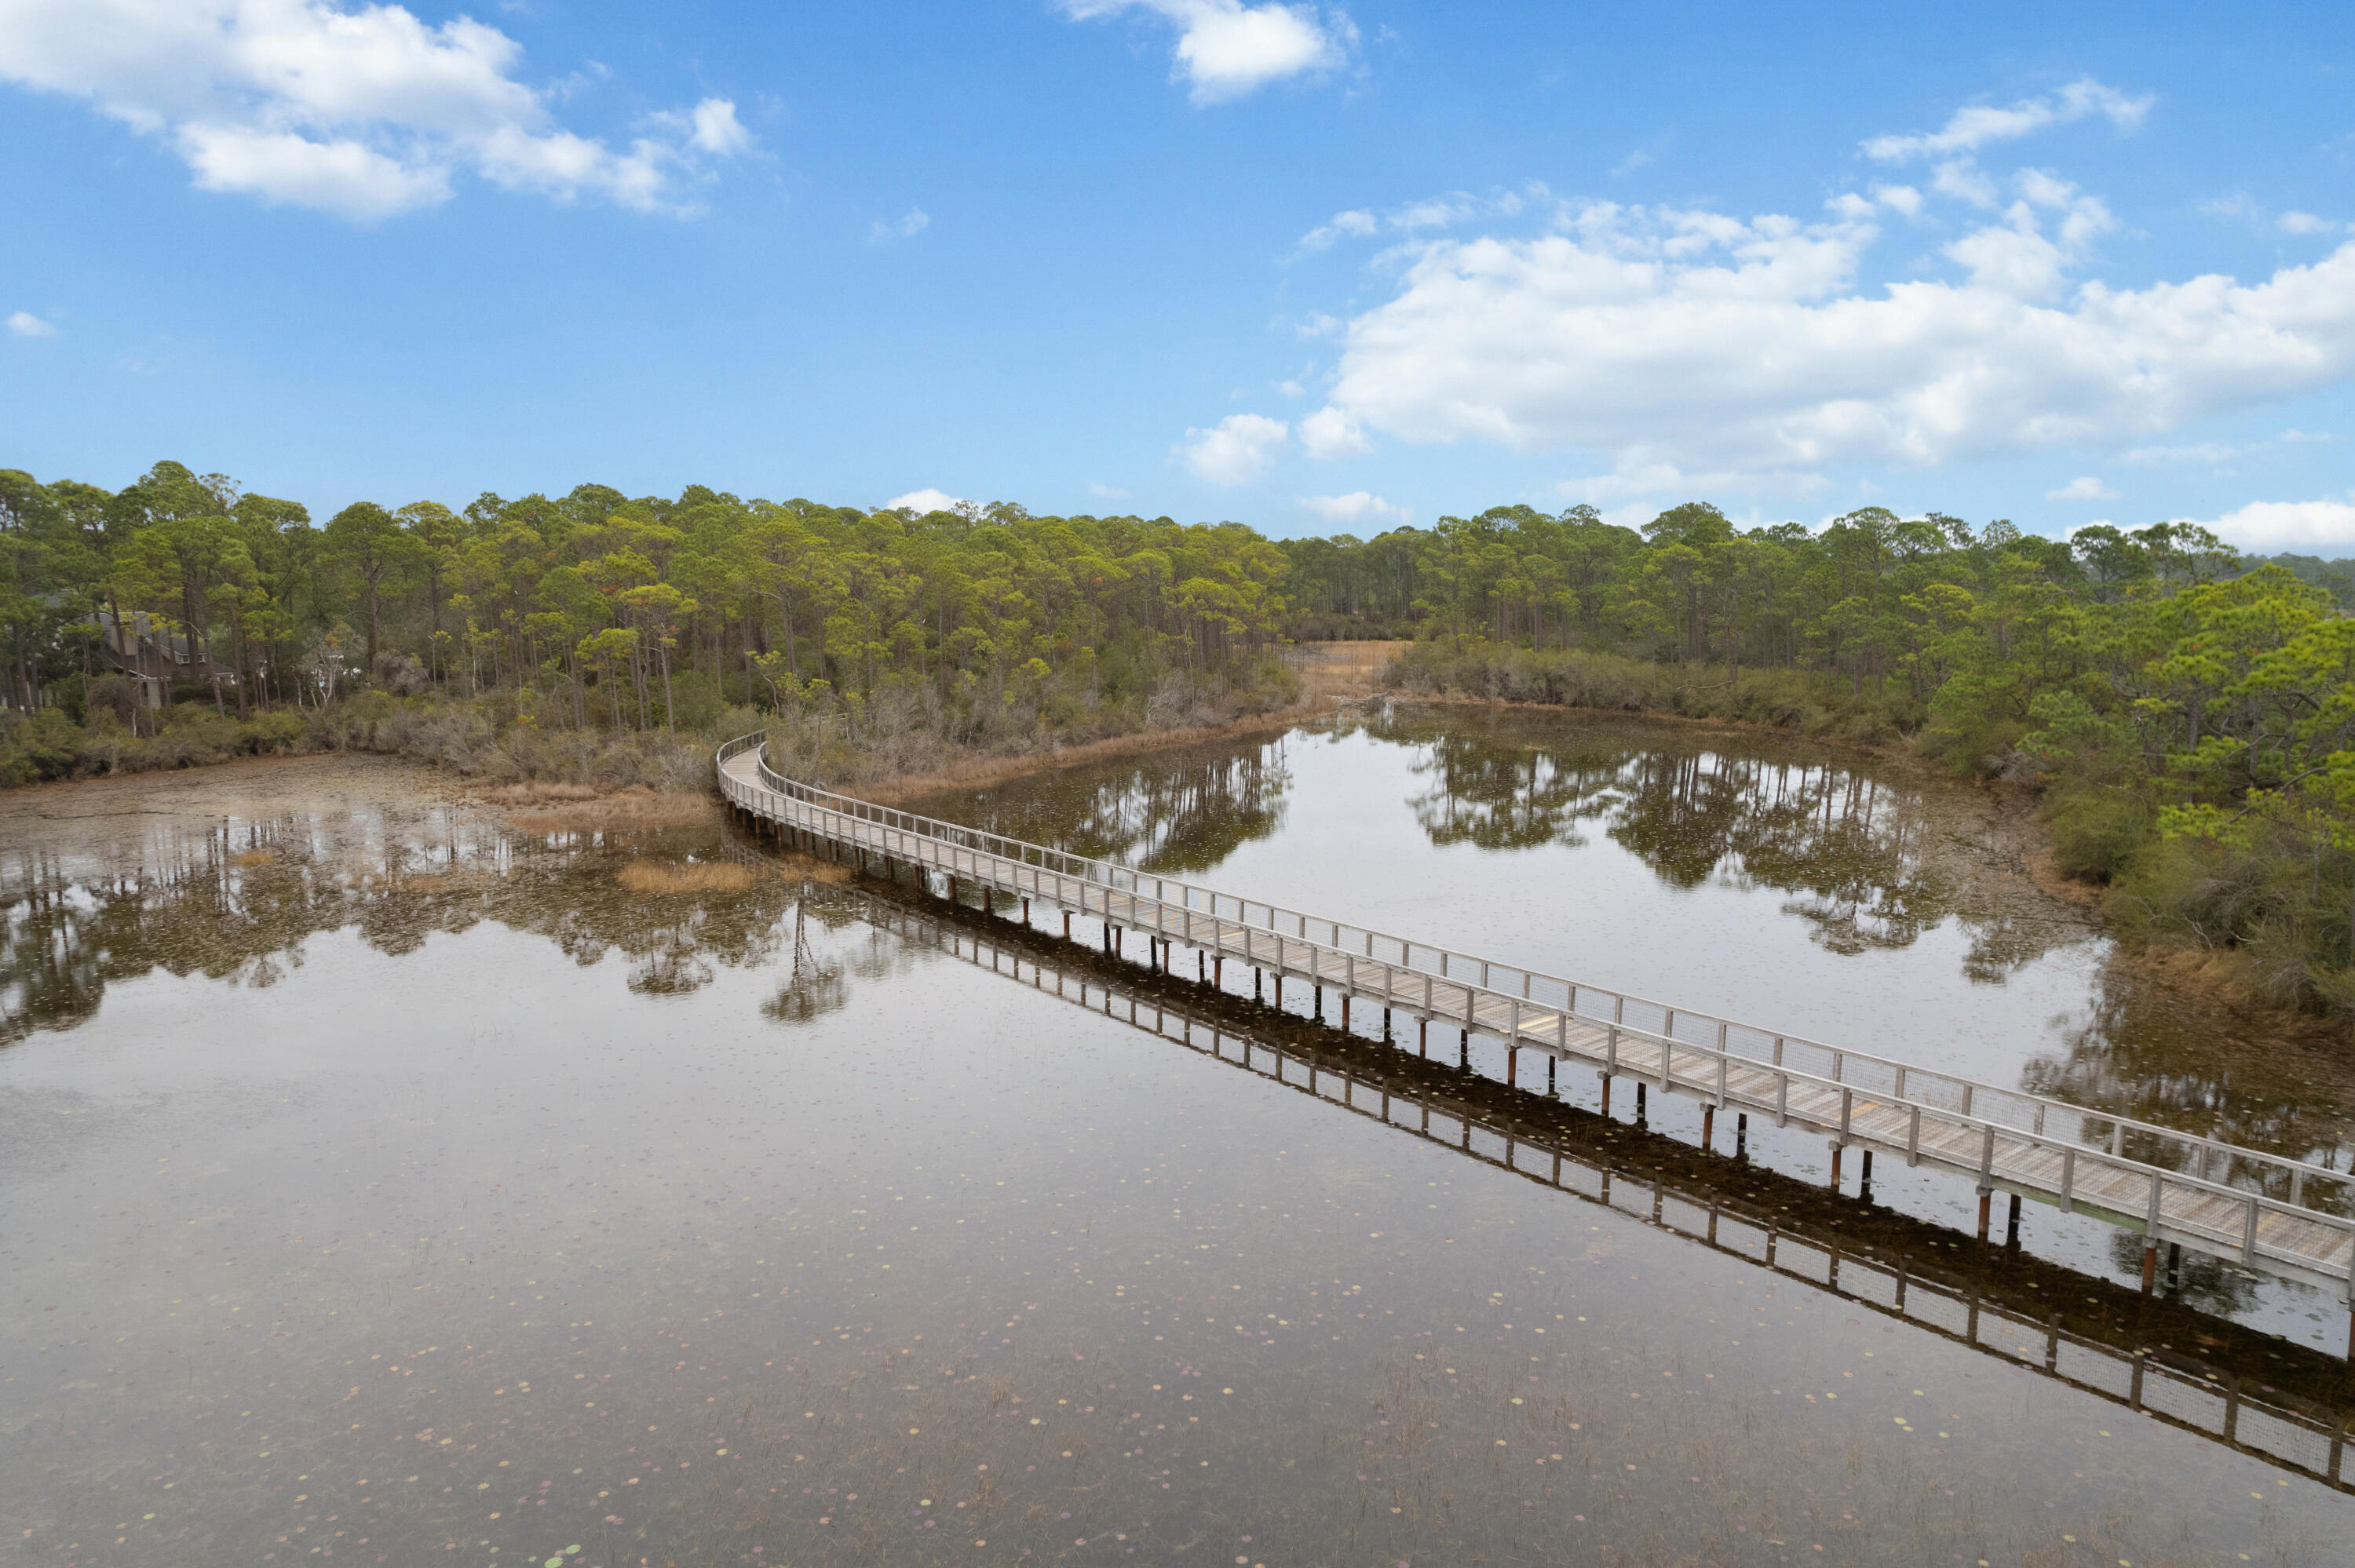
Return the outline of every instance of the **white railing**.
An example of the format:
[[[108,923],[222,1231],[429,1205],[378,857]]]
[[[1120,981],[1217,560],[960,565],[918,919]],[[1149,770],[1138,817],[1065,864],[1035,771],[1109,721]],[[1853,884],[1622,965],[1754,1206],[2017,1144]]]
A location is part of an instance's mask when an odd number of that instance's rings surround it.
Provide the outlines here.
[[[759,733],[730,741],[716,757],[721,790],[736,805],[859,849],[1088,915],[1504,1040],[1509,1047],[1574,1057],[1721,1106],[1820,1128],[1843,1145],[1872,1146],[1975,1177],[1981,1192],[2001,1188],[2098,1212],[2165,1238],[2355,1289],[2355,1191],[2350,1173],[2218,1141],[1487,959],[868,801],[780,776],[758,755],[750,769],[728,763],[762,745]],[[2266,1227],[2267,1215],[2289,1216],[2292,1225]]]

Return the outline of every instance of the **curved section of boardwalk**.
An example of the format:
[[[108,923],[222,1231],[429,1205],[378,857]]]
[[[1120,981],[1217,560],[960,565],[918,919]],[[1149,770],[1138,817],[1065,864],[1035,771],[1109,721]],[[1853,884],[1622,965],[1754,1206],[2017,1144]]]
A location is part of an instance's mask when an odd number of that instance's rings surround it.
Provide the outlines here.
[[[1178,947],[1192,948],[1217,969],[1231,959],[1275,977],[1336,993],[1346,1027],[1352,1001],[1502,1041],[1513,1082],[1523,1052],[1572,1061],[1725,1109],[1821,1131],[1837,1150],[1857,1147],[1969,1180],[1983,1201],[1999,1191],[2093,1214],[2146,1235],[2146,1281],[2159,1244],[2179,1244],[2330,1290],[2342,1304],[2355,1299],[2355,1192],[2348,1173],[2205,1139],[1690,1010],[884,807],[789,779],[765,766],[757,734],[729,742],[715,758],[722,795],[748,817],[868,863],[873,857],[943,880],[952,897],[965,885],[1150,937],[1161,968]]]

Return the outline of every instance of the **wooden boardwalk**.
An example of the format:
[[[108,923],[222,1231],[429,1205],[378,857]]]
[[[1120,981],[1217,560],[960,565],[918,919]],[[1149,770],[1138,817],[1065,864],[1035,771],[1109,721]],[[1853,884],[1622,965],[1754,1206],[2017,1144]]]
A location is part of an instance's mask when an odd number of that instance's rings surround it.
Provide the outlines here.
[[[968,887],[984,900],[1019,899],[1027,917],[1035,903],[1097,924],[1108,946],[1137,931],[1165,970],[1178,948],[1193,949],[1217,981],[1231,959],[1273,981],[1310,985],[1319,1012],[1331,991],[1346,1028],[1355,1003],[1482,1036],[1503,1043],[1512,1083],[1524,1051],[1593,1066],[1609,1082],[1623,1077],[1702,1102],[1705,1139],[1719,1110],[1819,1131],[1839,1155],[1851,1147],[1968,1179],[1980,1199],[1981,1234],[1996,1192],[2089,1213],[2144,1234],[2147,1287],[2161,1245],[2181,1245],[2330,1291],[2335,1301],[2355,1307],[2355,1182],[2344,1172],[1763,1028],[880,806],[787,779],[764,766],[756,735],[722,747],[716,761],[722,795],[750,821],[858,863],[912,869],[956,898]]]
[[[2355,1486],[2343,1473],[2355,1407],[2291,1395],[2272,1386],[2278,1364],[2217,1367],[2188,1354],[2152,1348],[2129,1324],[2102,1319],[2066,1327],[2057,1309],[2033,1319],[1985,1296],[1969,1273],[1938,1275],[1911,1258],[1883,1255],[1699,1183],[1616,1167],[1573,1143],[1428,1089],[1238,1035],[1211,1017],[1158,998],[1146,999],[948,924],[887,904],[870,903],[868,919],[879,927],[1341,1110],[1775,1273],[2223,1446],[2350,1492]]]

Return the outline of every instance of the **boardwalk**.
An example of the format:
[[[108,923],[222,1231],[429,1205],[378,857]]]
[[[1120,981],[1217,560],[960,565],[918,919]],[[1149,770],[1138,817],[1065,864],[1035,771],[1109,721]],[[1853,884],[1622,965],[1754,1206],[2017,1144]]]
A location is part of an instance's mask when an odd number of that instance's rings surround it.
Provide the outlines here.
[[[2191,1135],[1690,1010],[879,806],[784,779],[763,764],[756,736],[728,743],[716,758],[721,792],[749,820],[805,844],[886,872],[914,871],[949,895],[1019,900],[1026,918],[1036,905],[1093,923],[1109,947],[1135,931],[1161,969],[1188,948],[1215,984],[1230,961],[1253,969],[1256,981],[1310,986],[1320,1016],[1329,992],[1346,1029],[1354,1005],[1380,1007],[1386,1027],[1403,1012],[1424,1036],[1433,1026],[1495,1038],[1507,1047],[1507,1082],[1517,1082],[1524,1054],[1593,1067],[1609,1086],[1620,1077],[1700,1101],[1705,1141],[1720,1111],[1818,1131],[1830,1142],[1836,1172],[1850,1148],[1969,1180],[1979,1197],[1981,1235],[1996,1192],[2085,1213],[2144,1234],[2144,1286],[2150,1286],[2160,1245],[2183,1245],[2328,1290],[2340,1304],[2355,1304],[2355,1189],[2349,1173]]]
[[[1354,1065],[1344,1051],[1326,1057],[1258,1042],[1181,1004],[1118,989],[1015,948],[885,903],[869,903],[869,921],[922,945],[1381,1126],[1753,1265],[2226,1446],[2354,1492],[2343,1472],[2352,1410],[2345,1402],[2301,1397],[2271,1386],[2281,1374],[2278,1356],[2254,1351],[2238,1365],[2219,1366],[2149,1345],[2132,1324],[2099,1317],[2065,1326],[2058,1309],[2031,1316],[1987,1294],[1969,1272],[1930,1273],[1920,1261],[1859,1248],[1854,1240],[1694,1181],[1620,1167],[1573,1142],[1476,1103]]]

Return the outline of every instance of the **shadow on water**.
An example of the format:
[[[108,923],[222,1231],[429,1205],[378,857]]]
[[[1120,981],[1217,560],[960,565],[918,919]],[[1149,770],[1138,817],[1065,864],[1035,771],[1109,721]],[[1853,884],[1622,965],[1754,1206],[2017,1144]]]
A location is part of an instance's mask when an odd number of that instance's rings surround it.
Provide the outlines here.
[[[1357,772],[1398,780],[1393,796],[1361,796],[1352,808],[1393,813],[1364,823],[1365,852],[1354,864],[1324,863],[1329,915],[1368,921],[1386,885],[1508,892],[1625,858],[1668,899],[1652,924],[1582,932],[1575,961],[1585,979],[1625,985],[1648,948],[1722,939],[1688,923],[1718,900],[1735,909],[1734,935],[1754,919],[1744,895],[1783,894],[1771,909],[1859,982],[1874,972],[1895,998],[1960,972],[1972,1025],[2002,1048],[2001,1065],[1943,1064],[2079,1105],[2344,1170],[2355,1157],[2355,1064],[2329,1041],[2264,1036],[2262,1024],[2163,982],[2110,948],[2094,917],[2040,889],[2027,869],[2037,844],[2011,804],[1900,765],[1773,735],[1720,734],[1636,717],[1373,704],[1347,709],[1326,727],[1265,742],[1192,748],[935,797],[918,808],[936,816],[1281,901],[1281,891],[1217,873],[1250,845],[1281,856],[1306,821],[1336,808],[1303,779],[1303,748],[1323,743],[1347,747]],[[1721,1004],[1753,1015],[1774,1004],[1761,1000]],[[1463,933],[1417,928],[1430,939],[1465,942]],[[1483,852],[1470,866],[1448,856],[1465,848]],[[1913,1054],[1901,1040],[1880,1044],[1893,1055]],[[1960,942],[1924,940],[1949,927]]]
[[[0,1414],[24,1460],[0,1481],[8,1539],[42,1562],[112,1561],[93,1521],[140,1541],[141,1560],[238,1563],[383,1552],[396,1561],[733,1562],[1705,1563],[2065,1561],[2057,1541],[2100,1538],[2137,1563],[2232,1544],[2287,1563],[2330,1563],[2344,1499],[2241,1456],[2327,1478],[2335,1370],[2293,1348],[1875,1208],[1237,1000],[1232,1018],[1128,967],[930,906],[842,895],[715,829],[579,839],[453,821],[413,833],[316,814],[150,840],[144,856],[99,867],[28,851],[0,860],[7,1039],[77,1029],[143,976],[218,980],[117,997],[115,1025],[3,1053],[29,1228],[9,1243],[22,1297],[0,1313],[20,1393]],[[1261,758],[1116,821],[1135,853],[1170,853],[1185,822],[1257,821],[1280,837],[1284,788]],[[1022,988],[1041,992],[1039,959],[1173,1045],[1157,1076],[1103,1044],[1107,1031],[945,962],[943,937],[967,964],[1021,950]],[[370,1014],[444,988],[448,1004],[337,1039],[351,1004],[326,975],[366,977]],[[705,892],[630,893],[633,859],[726,870]],[[270,987],[290,1060],[250,1062],[271,1023],[247,992]],[[1206,1019],[1243,1078],[1193,1070]]]
[[[1760,1266],[2229,1447],[2355,1492],[2343,1463],[2355,1412],[2355,1373],[2344,1361],[2221,1319],[2248,1304],[2249,1277],[2214,1258],[2179,1254],[2155,1297],[1872,1205],[1870,1182],[1855,1202],[1735,1157],[1714,1156],[1635,1125],[1526,1094],[1391,1044],[1333,1029],[1181,979],[1174,980],[1017,923],[892,890],[869,894],[866,917],[897,936],[1402,1133]],[[2139,1269],[2139,1238],[2121,1232],[2112,1242],[2123,1273]]]

